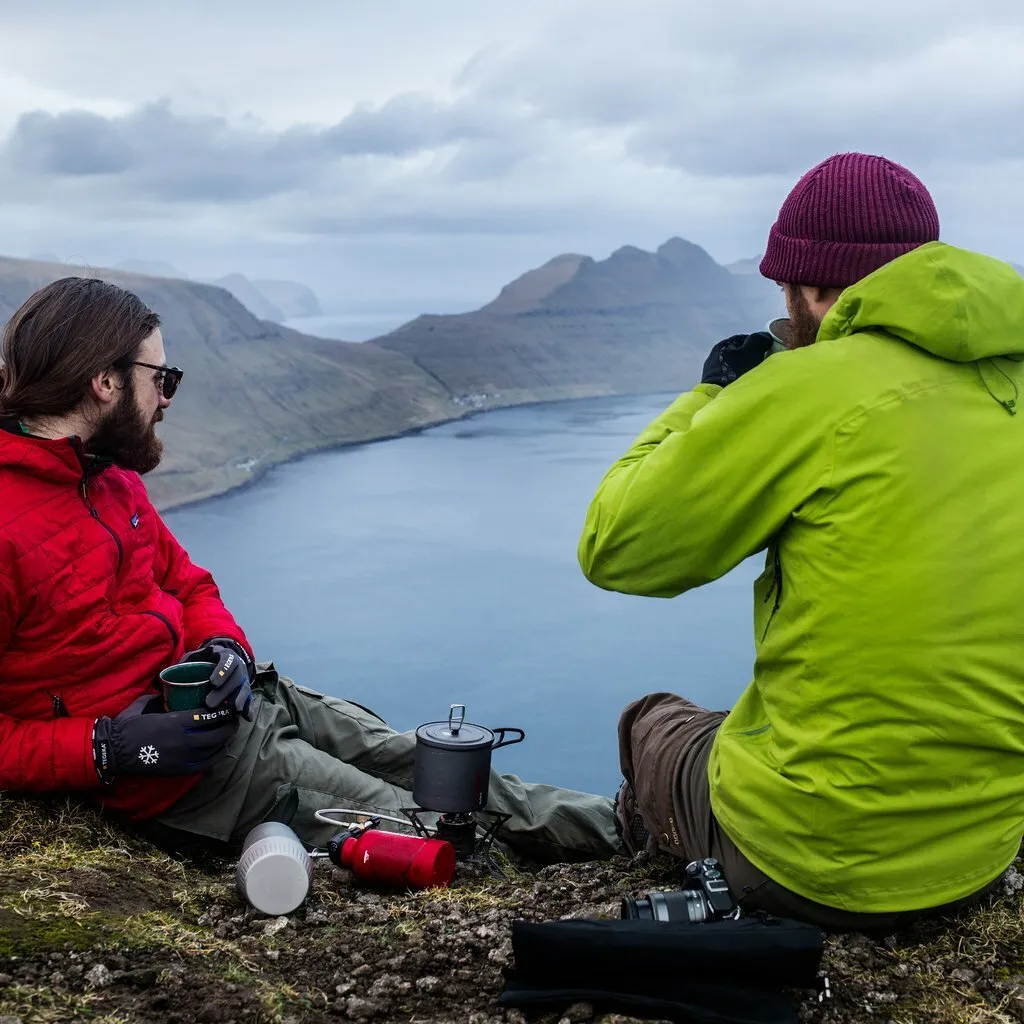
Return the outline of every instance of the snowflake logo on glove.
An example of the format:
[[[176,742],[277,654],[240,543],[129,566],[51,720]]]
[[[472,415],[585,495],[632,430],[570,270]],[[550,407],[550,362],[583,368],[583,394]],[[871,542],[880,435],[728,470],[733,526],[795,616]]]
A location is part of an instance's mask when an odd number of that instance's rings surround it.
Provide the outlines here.
[[[159,758],[159,751],[151,745],[140,747],[139,754],[139,760],[146,765],[153,765],[157,763]]]

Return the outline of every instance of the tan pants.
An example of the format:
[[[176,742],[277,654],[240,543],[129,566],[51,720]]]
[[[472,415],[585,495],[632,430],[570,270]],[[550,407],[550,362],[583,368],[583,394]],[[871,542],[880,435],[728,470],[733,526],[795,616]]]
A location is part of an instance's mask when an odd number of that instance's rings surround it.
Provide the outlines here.
[[[889,931],[921,918],[949,914],[974,903],[998,882],[1001,875],[978,893],[941,907],[893,913],[857,913],[822,905],[790,891],[761,872],[739,850],[718,823],[711,810],[707,766],[715,733],[727,712],[710,711],[671,693],[654,693],[628,705],[619,721],[620,764],[624,777],[633,790],[637,808],[658,848],[686,861],[712,856],[719,861],[734,897],[745,911],[758,910],[811,922],[828,931]]]

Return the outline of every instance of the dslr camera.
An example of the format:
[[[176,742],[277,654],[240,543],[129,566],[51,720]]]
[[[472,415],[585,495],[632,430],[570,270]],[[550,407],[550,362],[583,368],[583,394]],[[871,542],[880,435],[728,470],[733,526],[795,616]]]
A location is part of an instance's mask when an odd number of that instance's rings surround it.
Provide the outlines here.
[[[634,899],[625,896],[621,902],[621,919],[635,919],[682,923],[699,923],[738,918],[741,911],[733,899],[718,861],[709,857],[688,863],[685,869],[686,886],[679,891],[651,892],[647,896]]]

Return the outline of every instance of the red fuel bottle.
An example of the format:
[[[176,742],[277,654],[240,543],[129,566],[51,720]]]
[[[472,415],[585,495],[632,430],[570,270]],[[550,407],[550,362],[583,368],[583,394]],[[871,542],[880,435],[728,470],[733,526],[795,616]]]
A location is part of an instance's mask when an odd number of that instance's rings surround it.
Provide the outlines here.
[[[379,817],[354,825],[332,837],[328,844],[329,858],[338,866],[348,868],[361,879],[382,885],[418,888],[447,887],[454,875],[456,860],[454,847],[446,841],[378,830]]]

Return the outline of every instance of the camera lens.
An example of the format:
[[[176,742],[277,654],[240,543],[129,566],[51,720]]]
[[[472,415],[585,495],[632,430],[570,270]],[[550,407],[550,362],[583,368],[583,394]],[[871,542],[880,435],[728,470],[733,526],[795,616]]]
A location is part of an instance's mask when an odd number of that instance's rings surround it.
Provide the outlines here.
[[[664,922],[691,923],[702,923],[708,919],[708,907],[702,893],[697,890],[683,890],[672,892],[651,892],[648,896],[635,899],[624,897],[621,902],[620,911],[620,919],[654,920]]]

